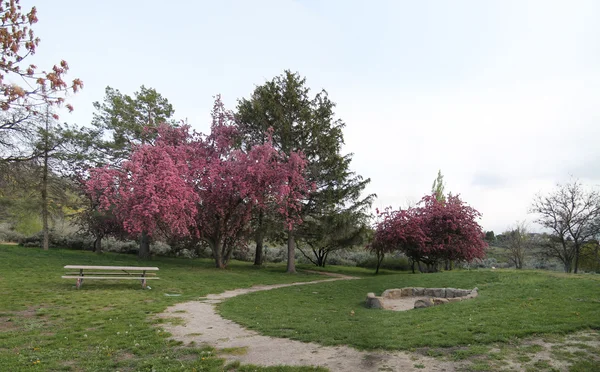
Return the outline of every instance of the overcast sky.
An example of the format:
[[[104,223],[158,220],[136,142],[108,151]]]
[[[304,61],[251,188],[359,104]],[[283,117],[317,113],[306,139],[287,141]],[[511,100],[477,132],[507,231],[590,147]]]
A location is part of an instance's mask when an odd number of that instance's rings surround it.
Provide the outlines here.
[[[500,232],[517,220],[534,219],[526,213],[532,197],[573,176],[592,186],[600,183],[600,1],[477,1],[334,1],[302,0],[140,1],[22,0],[23,8],[37,6],[39,21],[34,30],[42,40],[34,61],[43,69],[65,58],[71,67],[70,77],[82,78],[86,88],[70,100],[76,112],[61,116],[61,120],[83,125],[91,122],[94,101],[102,100],[107,85],[132,95],[142,84],[156,89],[173,103],[177,118],[187,119],[194,128],[207,133],[213,96],[220,93],[229,108],[234,109],[238,98],[248,97],[256,85],[261,84],[288,69],[301,73],[314,91],[326,89],[337,106],[337,116],[346,122],[344,151],[354,153],[353,169],[372,180],[368,191],[379,194],[375,207],[400,207],[428,193],[439,168],[444,173],[448,191],[461,194],[465,201],[483,213],[482,227]]]

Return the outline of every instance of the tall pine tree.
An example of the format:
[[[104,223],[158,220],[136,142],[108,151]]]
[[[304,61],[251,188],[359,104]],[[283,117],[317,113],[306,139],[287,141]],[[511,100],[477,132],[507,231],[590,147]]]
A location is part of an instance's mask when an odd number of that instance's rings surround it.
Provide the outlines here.
[[[283,74],[256,88],[249,99],[240,99],[236,115],[244,134],[242,146],[250,146],[265,142],[269,132],[272,137],[274,146],[288,154],[293,151],[303,153],[308,163],[307,167],[308,179],[316,188],[305,199],[301,213],[304,223],[293,230],[287,230],[288,258],[287,271],[291,273],[295,272],[295,249],[297,240],[309,242],[319,249],[325,246],[339,246],[340,242],[344,241],[350,244],[361,229],[366,209],[371,205],[374,194],[361,199],[360,194],[370,181],[355,174],[349,170],[351,154],[344,156],[340,153],[344,141],[342,131],[345,125],[340,119],[336,119],[334,111],[335,104],[329,99],[327,92],[322,90],[312,97],[305,78],[296,73],[286,70]],[[256,263],[260,264],[263,241],[275,225],[264,212],[255,219]],[[326,245],[324,239],[328,234],[336,236],[335,243]]]

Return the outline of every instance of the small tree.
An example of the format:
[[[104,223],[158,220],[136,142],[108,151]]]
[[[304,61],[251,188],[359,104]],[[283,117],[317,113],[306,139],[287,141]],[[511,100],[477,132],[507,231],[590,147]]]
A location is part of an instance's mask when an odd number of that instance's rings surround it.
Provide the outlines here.
[[[93,198],[98,198],[101,210],[114,212],[118,220],[122,221],[123,227],[129,234],[140,237],[140,258],[148,258],[150,254],[149,247],[151,237],[161,229],[176,235],[189,235],[190,227],[194,226],[198,197],[189,183],[192,178],[188,150],[185,146],[180,145],[188,134],[187,128],[172,131],[165,127],[159,129],[159,137],[154,146],[140,146],[131,154],[131,159],[123,163],[121,168],[99,168],[90,170],[90,177],[86,184],[88,194]]]
[[[368,247],[378,255],[378,259],[383,260],[383,254],[398,250],[405,254],[415,263],[419,264],[419,270],[427,272],[434,272],[438,270],[441,262],[445,260],[471,261],[476,258],[484,257],[486,244],[483,240],[483,232],[480,225],[476,221],[480,216],[479,212],[467,205],[457,196],[448,196],[445,202],[438,201],[434,194],[424,197],[416,207],[405,210],[393,211],[389,208],[382,214],[381,219],[376,228],[374,242]]]
[[[1,24],[0,41],[0,109],[5,113],[0,120],[0,156],[7,161],[21,161],[32,160],[40,155],[36,153],[25,153],[18,148],[12,138],[25,133],[30,134],[35,133],[35,129],[31,130],[27,125],[31,123],[32,116],[44,114],[47,106],[62,105],[65,101],[65,95],[69,92],[76,92],[84,86],[80,79],[75,79],[71,82],[65,81],[65,76],[69,69],[68,64],[64,60],[50,69],[40,71],[36,65],[25,63],[27,58],[36,53],[40,40],[33,32],[32,27],[38,20],[35,6],[28,13],[23,13],[18,0],[5,0],[0,2],[0,20]],[[68,103],[66,106],[70,112],[74,108]]]
[[[486,231],[485,234],[485,240],[488,244],[492,244],[496,242],[496,237],[494,233],[494,231]]]
[[[376,254],[377,260],[376,273],[377,275],[381,264],[386,254],[397,251],[401,251],[407,255],[413,262],[412,266],[414,274],[414,264],[420,260],[420,254],[428,239],[422,228],[422,222],[416,208],[395,211],[388,207],[383,212],[377,211],[379,220],[376,225],[372,243],[366,248]]]
[[[531,248],[531,243],[528,231],[526,221],[521,221],[516,223],[513,228],[503,233],[505,238],[503,244],[508,250],[508,260],[518,269],[523,269],[524,261],[526,255]]]
[[[445,190],[444,177],[441,172],[441,170],[438,170],[438,174],[436,179],[434,181],[432,187],[432,194],[434,194],[436,199],[441,202],[445,201],[445,193],[444,195]]]
[[[534,199],[529,211],[538,215],[537,223],[552,232],[552,238],[550,244],[543,245],[546,255],[557,258],[563,263],[564,271],[568,273],[578,271],[580,252],[582,246],[596,237],[600,232],[600,193],[596,190],[587,190],[578,180],[565,184],[558,184],[553,192],[547,195],[538,194]]]

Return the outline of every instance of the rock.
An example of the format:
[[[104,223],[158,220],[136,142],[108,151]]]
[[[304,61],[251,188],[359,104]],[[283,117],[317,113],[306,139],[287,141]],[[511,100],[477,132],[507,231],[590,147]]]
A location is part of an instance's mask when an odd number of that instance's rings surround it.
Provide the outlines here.
[[[456,293],[457,289],[453,288],[446,288],[445,298],[452,298],[456,297]]]
[[[423,299],[421,300],[417,300],[414,305],[414,308],[423,308],[430,307],[434,305],[433,301],[430,299]]]
[[[391,299],[397,299],[402,297],[402,289],[389,289],[383,292],[381,297]]]
[[[442,298],[446,297],[445,295],[446,289],[444,288],[435,288],[434,287],[432,296],[435,297]]]
[[[433,298],[433,301],[434,305],[438,305],[445,304],[449,302],[448,299],[444,298]]]
[[[413,296],[413,288],[411,287],[407,287],[409,288],[402,288],[401,291],[401,296],[404,297],[408,297]]]
[[[414,287],[413,290],[413,296],[423,296],[424,294],[425,288],[421,287]]]
[[[452,298],[447,298],[446,300],[449,302],[459,302],[463,299],[460,297],[454,297]]]
[[[367,296],[366,302],[366,306],[369,308],[384,308],[384,305],[383,300],[381,297],[377,297],[374,293],[368,293]]]
[[[434,296],[434,289],[432,288],[425,288],[423,294],[425,296]]]
[[[470,294],[470,290],[458,289],[455,291],[455,297],[464,297]]]

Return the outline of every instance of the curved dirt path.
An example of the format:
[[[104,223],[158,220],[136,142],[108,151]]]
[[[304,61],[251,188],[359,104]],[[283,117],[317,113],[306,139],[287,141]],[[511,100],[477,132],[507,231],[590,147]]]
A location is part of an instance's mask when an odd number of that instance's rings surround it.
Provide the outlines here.
[[[203,300],[180,303],[168,308],[160,317],[165,318],[183,318],[183,325],[175,325],[167,323],[162,325],[175,339],[188,343],[193,341],[199,344],[206,343],[217,349],[235,348],[239,353],[223,353],[218,356],[230,361],[237,360],[244,364],[253,364],[261,366],[287,365],[300,366],[320,366],[328,368],[331,372],[340,371],[355,372],[368,371],[455,371],[455,365],[416,354],[403,352],[369,351],[360,351],[347,346],[323,346],[316,343],[307,343],[290,339],[265,336],[251,330],[246,329],[234,322],[223,318],[216,311],[214,305],[232,297],[258,291],[263,291],[292,286],[306,285],[341,280],[360,279],[335,273],[320,273],[334,278],[315,281],[270,285],[260,285],[242,289],[237,289],[207,296]]]

